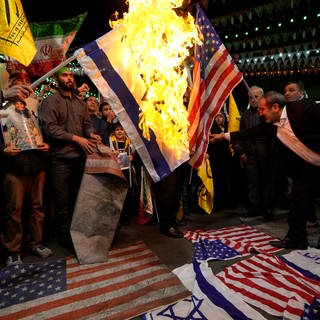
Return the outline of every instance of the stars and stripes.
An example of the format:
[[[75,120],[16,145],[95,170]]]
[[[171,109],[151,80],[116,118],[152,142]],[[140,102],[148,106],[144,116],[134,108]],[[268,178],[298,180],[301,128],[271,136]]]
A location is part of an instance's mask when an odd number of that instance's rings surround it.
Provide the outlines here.
[[[203,230],[190,231],[186,231],[183,236],[188,240],[192,241],[195,249],[194,258],[198,261],[206,261],[214,259],[222,260],[226,260],[252,253],[271,253],[281,250],[270,245],[269,246],[269,241],[276,240],[275,238],[247,225],[239,225],[241,226],[228,227],[215,230],[201,231]]]
[[[196,21],[203,36],[203,45],[197,47],[193,76],[193,84],[188,108],[190,128],[188,132],[189,138],[189,146],[192,156],[189,161],[192,166],[197,169],[201,166],[208,146],[208,142],[209,132],[215,116],[219,111],[232,90],[242,79],[242,74],[238,69],[230,55],[203,11],[199,5],[197,5],[197,14]]]
[[[259,254],[247,259],[236,263],[226,268],[216,276],[234,292],[240,295],[248,303],[254,305],[272,315],[294,320],[306,318],[307,319],[317,319],[316,316],[319,315],[320,297],[320,277],[317,279],[310,278],[299,271],[302,268],[292,262],[289,266],[285,257],[279,257],[269,254]],[[301,260],[302,256],[297,260]]]
[[[177,277],[164,265],[159,261],[158,257],[149,250],[144,243],[139,242],[130,246],[109,251],[108,262],[95,264],[80,265],[75,258],[68,258],[57,262],[23,265],[16,267],[5,268],[0,271],[1,277],[1,302],[5,301],[0,310],[0,319],[108,319],[119,320],[128,319],[155,308],[189,297],[190,293],[185,288]]]

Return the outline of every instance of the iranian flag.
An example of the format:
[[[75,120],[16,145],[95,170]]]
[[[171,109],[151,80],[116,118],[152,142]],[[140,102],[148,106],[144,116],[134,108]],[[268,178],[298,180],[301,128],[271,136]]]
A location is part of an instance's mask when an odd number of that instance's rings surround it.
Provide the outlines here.
[[[17,69],[25,69],[31,78],[37,78],[42,76],[58,65],[66,59],[66,54],[77,32],[81,26],[87,14],[85,13],[69,19],[46,22],[32,23],[29,24],[36,46],[37,50],[36,54],[30,65],[26,68],[16,61],[10,58],[7,62],[11,72]]]

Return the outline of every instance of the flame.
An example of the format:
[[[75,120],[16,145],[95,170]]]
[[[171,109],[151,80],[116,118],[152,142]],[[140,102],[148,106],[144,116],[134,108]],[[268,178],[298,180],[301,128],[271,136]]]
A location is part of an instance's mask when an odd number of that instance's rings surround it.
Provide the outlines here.
[[[150,140],[150,129],[154,132],[158,143],[162,143],[178,155],[184,151],[188,151],[188,139],[187,132],[189,124],[187,110],[183,102],[183,98],[188,87],[186,63],[186,59],[190,56],[190,49],[196,43],[200,43],[198,32],[194,19],[189,12],[179,16],[174,9],[182,5],[183,0],[130,0],[128,13],[124,13],[123,18],[110,22],[112,29],[121,24],[125,27],[125,37],[122,42],[125,49],[124,68],[130,68],[131,64],[138,65],[140,76],[143,80],[147,89],[142,100],[139,126],[145,138]]]

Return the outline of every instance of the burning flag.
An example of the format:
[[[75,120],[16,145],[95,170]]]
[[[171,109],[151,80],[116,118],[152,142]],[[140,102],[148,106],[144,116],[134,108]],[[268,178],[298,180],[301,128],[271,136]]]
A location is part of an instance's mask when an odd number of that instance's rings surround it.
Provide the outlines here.
[[[188,132],[188,113],[182,101],[188,85],[185,61],[189,54],[190,48],[196,43],[200,44],[198,37],[198,31],[193,18],[189,13],[180,17],[174,9],[182,5],[182,0],[169,1],[143,0],[130,1],[129,12],[125,13],[123,19],[112,22],[113,30],[75,53],[79,62],[98,89],[114,110],[140,156],[151,177],[156,182],[166,177],[177,167],[189,159]]]

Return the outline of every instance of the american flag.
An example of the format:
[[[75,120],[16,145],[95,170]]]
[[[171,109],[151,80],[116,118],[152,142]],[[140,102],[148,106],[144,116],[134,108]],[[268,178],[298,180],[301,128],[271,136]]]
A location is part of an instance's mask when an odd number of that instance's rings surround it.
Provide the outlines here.
[[[132,245],[110,251],[107,262],[96,264],[80,265],[76,259],[71,257],[57,261],[33,264],[24,264],[1,269],[0,274],[0,319],[92,319],[98,319],[121,320],[128,319],[153,309],[188,297],[190,294],[177,277],[164,265],[160,262],[157,256],[150,251],[144,243],[140,242]]]
[[[196,22],[199,27],[203,37],[203,45],[197,47],[193,76],[193,84],[188,108],[190,128],[188,132],[189,138],[189,148],[192,156],[189,162],[194,168],[198,169],[202,164],[208,145],[209,132],[215,116],[219,111],[232,90],[242,79],[242,74],[238,69],[210,22],[198,3]]]
[[[184,237],[192,242],[194,246],[194,258],[198,261],[206,261],[215,259],[220,260],[227,260],[257,252],[264,253],[273,253],[280,250],[268,244],[268,242],[277,239],[263,232],[247,225],[237,226],[229,227],[213,230],[204,231],[200,230],[192,231],[187,231],[184,233]]]
[[[308,260],[306,264],[302,264],[305,269],[308,264],[314,265],[314,270],[318,270],[318,277],[309,277],[310,272],[304,272],[302,267],[292,262],[290,264],[286,258],[286,255],[278,257],[270,254],[259,254],[248,259],[236,263],[224,269],[217,276],[224,284],[234,292],[240,294],[244,301],[257,307],[274,316],[279,316],[284,319],[290,319],[294,320],[303,319],[319,319],[320,311],[320,275],[319,260],[317,261],[315,257],[320,258],[319,251],[317,254],[311,253],[312,258],[303,255],[295,256],[295,261]]]

